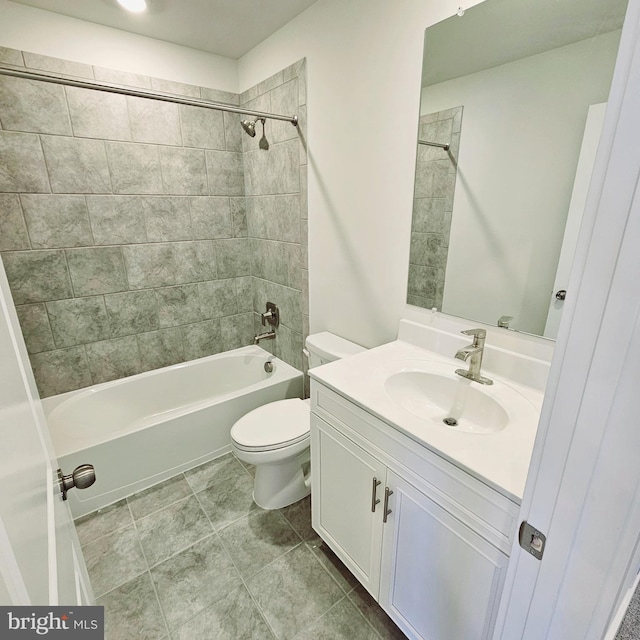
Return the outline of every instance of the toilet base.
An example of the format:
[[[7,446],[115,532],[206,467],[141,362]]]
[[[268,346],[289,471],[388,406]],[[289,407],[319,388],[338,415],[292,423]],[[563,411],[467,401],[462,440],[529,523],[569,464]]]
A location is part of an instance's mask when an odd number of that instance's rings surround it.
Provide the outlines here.
[[[310,467],[310,452],[308,446],[304,451],[292,459],[287,460],[280,463],[265,463],[256,465],[253,498],[255,503],[260,507],[267,510],[279,509],[295,503],[309,495],[311,490]]]

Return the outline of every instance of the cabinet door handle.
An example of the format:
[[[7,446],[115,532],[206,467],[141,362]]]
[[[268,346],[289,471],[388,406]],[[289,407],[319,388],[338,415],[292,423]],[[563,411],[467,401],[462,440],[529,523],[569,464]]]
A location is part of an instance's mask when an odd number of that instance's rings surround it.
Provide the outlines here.
[[[394,492],[387,487],[385,489],[384,505],[383,514],[383,523],[387,523],[387,518],[392,512],[392,510],[388,509],[388,504],[389,498]]]
[[[379,502],[380,504],[380,499],[376,499],[377,486],[381,484],[381,481],[377,480],[377,478],[373,476],[372,489],[371,511],[375,514],[376,506]]]

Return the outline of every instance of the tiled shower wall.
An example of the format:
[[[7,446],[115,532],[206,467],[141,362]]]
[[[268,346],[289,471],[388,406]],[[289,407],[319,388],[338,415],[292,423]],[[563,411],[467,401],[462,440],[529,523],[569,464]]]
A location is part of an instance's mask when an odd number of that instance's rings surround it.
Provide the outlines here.
[[[275,354],[299,369],[303,369],[302,352],[304,339],[308,333],[307,185],[306,123],[306,89],[304,60],[272,76],[241,95],[241,105],[249,109],[284,114],[298,114],[299,128],[285,121],[268,120],[265,125],[265,135],[269,144],[268,152],[258,148],[263,129],[259,122],[256,126],[256,138],[243,136],[246,206],[246,214],[251,256],[251,271],[253,278],[253,308],[257,315],[265,310],[265,301],[272,301],[278,305],[281,315],[281,321],[275,342],[266,341],[261,344],[267,349],[275,350]],[[270,329],[260,326],[260,316],[256,315],[256,333]]]
[[[255,261],[246,216],[245,183],[252,187],[265,177],[245,172],[243,134],[236,114],[0,76],[0,248],[40,393],[47,396],[252,343],[256,313],[264,309],[263,293],[283,309],[283,325],[275,342],[278,355],[299,366],[299,356],[292,354],[293,332],[302,333],[302,277],[287,282],[283,290],[271,290],[270,274],[261,270],[259,280],[251,276]],[[0,49],[0,63],[236,104],[240,95],[118,72],[12,50]],[[295,181],[284,177],[294,169],[281,163],[279,148],[302,147],[303,137],[289,124],[295,137],[274,138],[269,152],[275,160],[260,158],[251,165],[280,174],[271,183],[270,195],[301,196],[300,161],[295,166]],[[296,83],[296,96],[304,95],[304,63],[278,73],[281,84]],[[295,252],[288,226],[285,230],[287,270],[294,270]],[[258,99],[276,89],[263,84],[254,89]],[[298,232],[298,271],[303,272],[301,238]]]
[[[419,139],[450,145],[450,150],[418,144],[410,252],[407,303],[429,309],[442,309],[443,294],[455,189],[463,106],[421,116],[419,123]]]

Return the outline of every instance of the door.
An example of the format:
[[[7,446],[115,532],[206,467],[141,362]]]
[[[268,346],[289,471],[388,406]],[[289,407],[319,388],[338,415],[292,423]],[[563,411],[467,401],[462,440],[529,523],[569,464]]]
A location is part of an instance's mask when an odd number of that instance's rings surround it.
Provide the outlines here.
[[[4,269],[0,261],[0,481],[0,594],[3,605],[40,605],[93,604],[93,595],[68,505],[62,500],[57,481],[57,464],[12,300]]]
[[[561,322],[527,484],[523,498],[521,516],[548,536],[541,562],[514,544],[495,637],[501,640],[601,640],[607,633],[617,607],[638,572],[640,537],[640,429],[638,425],[638,395],[640,376],[640,175],[640,0],[630,0],[609,100],[570,281],[572,291]]]
[[[562,292],[566,293],[571,269],[589,186],[602,129],[606,108],[606,103],[600,103],[589,106],[573,188],[558,265],[554,282],[544,334],[546,338],[556,339],[565,298]]]
[[[382,499],[386,468],[381,462],[312,413],[312,523],[314,528],[374,598],[378,598],[382,525]]]
[[[383,560],[379,602],[409,638],[417,640],[485,640],[491,637],[508,559],[505,555],[413,486],[389,470],[386,482],[392,493],[388,506],[390,510],[384,530],[382,556]]]

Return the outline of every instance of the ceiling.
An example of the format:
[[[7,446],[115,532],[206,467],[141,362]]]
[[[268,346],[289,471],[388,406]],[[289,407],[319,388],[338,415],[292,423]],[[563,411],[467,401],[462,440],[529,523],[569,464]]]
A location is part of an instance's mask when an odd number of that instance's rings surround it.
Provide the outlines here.
[[[619,29],[622,25],[627,7],[627,0],[487,0],[467,10],[462,17],[455,16],[426,29],[422,87],[427,86],[473,73]]]
[[[316,0],[190,0],[147,0],[148,10],[142,14],[129,13],[120,7],[115,0],[11,0],[18,3],[138,34],[201,50],[234,59],[238,59],[313,4]]]

